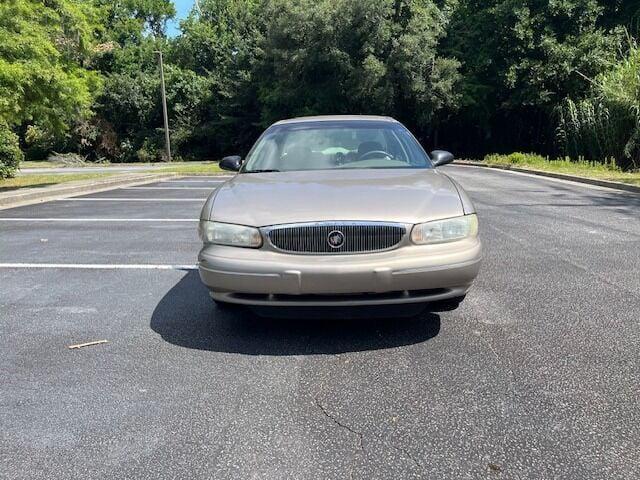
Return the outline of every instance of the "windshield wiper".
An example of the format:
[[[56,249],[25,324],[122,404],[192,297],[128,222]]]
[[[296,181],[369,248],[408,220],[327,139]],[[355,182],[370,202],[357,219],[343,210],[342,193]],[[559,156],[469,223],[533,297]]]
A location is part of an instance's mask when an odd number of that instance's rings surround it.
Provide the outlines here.
[[[246,170],[243,172],[241,173],[265,173],[276,172],[280,172],[280,170],[274,169],[257,169],[255,170]]]

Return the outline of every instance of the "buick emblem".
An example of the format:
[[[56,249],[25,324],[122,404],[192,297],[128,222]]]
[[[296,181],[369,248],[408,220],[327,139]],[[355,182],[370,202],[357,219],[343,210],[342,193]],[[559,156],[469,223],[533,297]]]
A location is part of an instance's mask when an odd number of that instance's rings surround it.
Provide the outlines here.
[[[343,246],[345,241],[345,236],[341,231],[335,230],[328,234],[327,241],[330,247],[334,249],[337,249]]]

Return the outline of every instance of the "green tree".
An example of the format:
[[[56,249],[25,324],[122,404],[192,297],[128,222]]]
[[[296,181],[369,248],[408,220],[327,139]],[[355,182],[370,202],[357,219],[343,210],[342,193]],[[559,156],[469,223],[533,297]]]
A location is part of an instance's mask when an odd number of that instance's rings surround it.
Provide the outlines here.
[[[100,76],[82,67],[92,58],[93,38],[97,28],[93,9],[78,0],[53,0],[46,2],[31,0],[7,0],[0,3],[0,120],[11,127],[37,126],[47,136],[59,138],[65,134],[74,120],[89,115],[94,97],[100,86]]]
[[[160,133],[159,129],[162,125],[159,100],[160,94],[156,51],[170,48],[164,33],[167,20],[175,14],[175,8],[171,0],[93,0],[99,12],[102,23],[98,48],[92,66],[104,76],[104,88],[95,103],[95,115],[77,124],[71,147],[82,150],[89,158],[105,158],[116,161],[143,159],[148,160],[159,160]]]
[[[162,123],[156,50],[164,51],[171,133],[178,158],[218,157],[226,153],[244,153],[263,127],[280,118],[309,114],[364,113],[391,115],[400,119],[431,144],[453,148],[457,153],[483,155],[489,151],[530,150],[556,154],[554,123],[556,112],[564,114],[559,147],[570,152],[617,152],[615,157],[637,158],[636,137],[636,117],[623,112],[635,111],[590,84],[611,85],[634,69],[620,66],[620,43],[624,29],[637,36],[640,13],[639,0],[205,0],[181,24],[182,35],[167,39],[164,25],[176,13],[171,0],[5,0],[0,3],[0,123],[13,153],[17,132],[21,146],[37,145],[43,155],[53,148],[79,151],[91,158],[159,160],[162,150]],[[570,128],[579,110],[597,112],[603,127],[596,137],[605,148],[568,148],[587,136]],[[615,136],[604,124],[607,117],[620,120]]]
[[[549,127],[555,106],[568,95],[581,96],[589,89],[582,76],[595,76],[609,67],[615,60],[622,31],[612,31],[603,25],[605,7],[609,2],[593,0],[544,1],[540,0],[460,0],[454,9],[446,47],[446,52],[462,61],[463,87],[463,112],[452,122],[450,140],[454,142],[462,137],[459,132],[464,131],[466,142],[459,142],[463,150],[477,154],[488,150],[549,149],[553,147],[553,129]]]
[[[147,71],[114,73],[106,77],[104,91],[97,105],[97,110],[100,114],[98,128],[111,138],[104,138],[99,135],[94,136],[88,146],[98,154],[119,161],[158,161],[162,159],[163,151],[162,112],[160,98],[160,80],[156,69]],[[200,130],[207,120],[210,101],[209,95],[211,91],[208,78],[169,64],[165,68],[168,111],[171,123],[172,144],[177,155],[184,157],[203,156],[207,154],[204,147],[198,144],[204,140],[201,136]],[[91,136],[93,129],[87,127],[87,133]],[[194,138],[198,140],[194,145]]]
[[[420,129],[424,133],[429,133],[430,127],[457,107],[458,61],[439,54],[439,45],[446,32],[447,14],[432,1],[374,0],[352,1],[301,1],[277,0],[269,3],[266,13],[267,23],[257,79],[260,84],[260,96],[264,124],[285,116],[327,113],[373,113],[393,115]]]
[[[165,37],[166,22],[175,15],[175,7],[171,0],[92,0],[100,12],[100,16],[104,26],[103,37],[108,40],[114,41],[122,46],[130,44],[139,44],[149,35],[156,37]]]
[[[198,77],[197,83],[200,87],[201,107],[197,113],[198,123],[193,126],[190,144],[202,155],[208,157],[245,151],[258,133],[259,114],[258,93],[259,83],[256,79],[256,62],[261,50],[265,21],[265,2],[258,0],[200,0],[200,10],[193,12],[181,25],[183,34],[174,41],[168,59],[182,69],[194,72]]]

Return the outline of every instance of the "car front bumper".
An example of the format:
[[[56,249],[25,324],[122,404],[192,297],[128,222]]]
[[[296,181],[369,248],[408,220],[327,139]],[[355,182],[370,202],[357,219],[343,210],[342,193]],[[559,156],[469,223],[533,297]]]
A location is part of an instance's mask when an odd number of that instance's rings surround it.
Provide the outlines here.
[[[478,273],[482,255],[480,239],[474,238],[448,244],[421,246],[404,246],[395,250],[377,253],[346,255],[305,255],[287,254],[264,249],[250,249],[206,244],[199,254],[199,270],[202,281],[210,289],[212,298],[220,301],[251,305],[265,305],[300,306],[321,305],[334,306],[391,304],[431,302],[465,295]]]

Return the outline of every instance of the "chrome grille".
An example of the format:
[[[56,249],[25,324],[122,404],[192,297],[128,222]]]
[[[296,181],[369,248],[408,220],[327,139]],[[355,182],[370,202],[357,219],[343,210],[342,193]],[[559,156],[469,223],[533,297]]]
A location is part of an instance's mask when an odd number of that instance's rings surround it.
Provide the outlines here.
[[[298,224],[276,226],[268,229],[267,235],[271,244],[277,249],[289,252],[316,254],[361,253],[386,250],[396,247],[402,240],[406,232],[406,226],[397,224],[380,223],[332,222],[328,223]],[[343,243],[340,247],[331,246],[329,242],[329,235],[335,232],[343,233]]]

